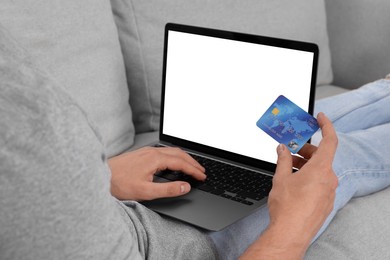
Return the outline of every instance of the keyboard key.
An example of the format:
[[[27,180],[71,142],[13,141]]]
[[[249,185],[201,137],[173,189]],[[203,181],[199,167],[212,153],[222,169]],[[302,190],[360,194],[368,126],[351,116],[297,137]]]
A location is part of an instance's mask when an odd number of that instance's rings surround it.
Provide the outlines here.
[[[238,197],[232,197],[231,199],[235,201],[240,202],[244,200]]]
[[[227,194],[223,194],[220,196],[226,198],[230,199],[233,197]]]
[[[220,189],[215,189],[211,191],[211,193],[216,195],[220,195],[224,193],[224,190]]]
[[[197,189],[207,192],[211,192],[214,188],[210,186],[209,186],[206,184],[202,184],[196,188],[199,188]]]
[[[243,200],[240,202],[246,205],[253,205],[253,202],[247,201],[248,200]]]
[[[237,194],[242,197],[248,198],[259,201],[260,200],[266,196],[259,195],[261,194],[259,194],[250,192],[243,190],[245,191],[241,191]]]

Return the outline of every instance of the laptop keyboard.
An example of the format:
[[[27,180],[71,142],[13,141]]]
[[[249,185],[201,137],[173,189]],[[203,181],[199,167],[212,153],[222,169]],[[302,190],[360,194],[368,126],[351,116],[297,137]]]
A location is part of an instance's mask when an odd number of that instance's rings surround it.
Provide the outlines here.
[[[238,167],[228,164],[192,154],[189,154],[205,168],[207,177],[204,182],[198,181],[191,177],[181,172],[177,171],[166,170],[158,173],[156,175],[163,178],[174,181],[179,180],[189,182],[192,187],[209,193],[247,205],[252,205],[253,201],[258,201],[266,197],[269,193],[272,187],[272,176],[263,175],[256,172]]]

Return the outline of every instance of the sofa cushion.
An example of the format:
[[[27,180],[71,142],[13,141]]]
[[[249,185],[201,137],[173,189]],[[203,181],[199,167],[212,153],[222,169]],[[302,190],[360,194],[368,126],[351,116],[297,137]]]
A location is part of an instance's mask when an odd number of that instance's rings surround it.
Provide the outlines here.
[[[134,129],[131,110],[128,101],[128,91],[122,56],[116,27],[113,18],[109,0],[69,0],[65,1],[55,0],[40,1],[33,0],[19,1],[3,0],[0,5],[0,23],[31,55],[42,70],[48,71],[51,75],[79,104],[86,112],[88,116],[97,126],[103,137],[105,147],[109,156],[116,154],[130,147],[133,143]]]
[[[385,28],[390,28],[390,20],[388,15],[390,8],[390,1],[386,0],[367,1],[365,0],[326,0],[326,5],[330,45],[332,52],[332,65],[334,73],[334,84],[351,89],[359,87],[367,83],[381,78],[390,73],[390,55],[388,54],[390,38],[390,30]]]
[[[315,99],[317,100],[332,96],[344,93],[349,91],[349,89],[346,89],[338,86],[330,85],[321,85],[316,88]]]
[[[355,259],[390,259],[390,251],[388,247],[390,244],[390,229],[388,220],[390,213],[390,205],[388,202],[390,195],[390,187],[379,192],[366,196],[353,199],[342,209],[339,211],[329,226],[324,232],[309,248],[305,257],[306,260],[313,259],[330,259],[334,260]]]
[[[323,1],[314,1],[300,0],[296,1],[280,0],[275,1],[255,0],[240,1],[236,0],[220,0],[216,1],[202,0],[185,1],[181,0],[111,0],[116,23],[118,27],[121,45],[124,55],[130,93],[130,103],[134,113],[134,121],[136,132],[152,131],[158,129],[159,117],[162,70],[164,25],[168,22],[181,23],[227,30],[313,42],[318,43],[320,50],[320,60],[317,84],[329,84],[332,80],[332,75],[326,25],[325,6]]]

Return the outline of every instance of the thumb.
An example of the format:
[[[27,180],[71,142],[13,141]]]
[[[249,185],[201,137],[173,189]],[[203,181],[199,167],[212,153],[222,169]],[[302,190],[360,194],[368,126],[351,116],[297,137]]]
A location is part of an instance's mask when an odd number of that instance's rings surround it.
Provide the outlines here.
[[[277,165],[275,173],[275,175],[282,176],[293,173],[292,172],[292,156],[290,152],[284,144],[279,144],[277,148],[277,152],[278,156]]]
[[[191,186],[187,182],[179,181],[172,181],[174,182],[156,183],[150,183],[151,187],[150,188],[153,192],[150,199],[164,198],[181,196],[187,193],[191,190]]]

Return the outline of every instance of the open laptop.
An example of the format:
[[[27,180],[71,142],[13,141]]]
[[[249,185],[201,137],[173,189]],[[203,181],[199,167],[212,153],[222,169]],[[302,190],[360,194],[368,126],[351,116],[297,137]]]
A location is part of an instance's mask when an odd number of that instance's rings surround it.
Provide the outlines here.
[[[181,197],[160,199],[144,202],[147,207],[157,212],[208,230],[217,231],[252,213],[266,204],[268,194],[272,186],[272,178],[276,165],[277,156],[276,149],[278,143],[256,126],[256,122],[279,95],[284,95],[308,112],[313,113],[318,56],[318,48],[315,44],[268,37],[175,24],[167,24],[165,30],[162,90],[160,131],[159,136],[159,145],[180,147],[196,158],[206,169],[206,173],[212,184],[195,182],[181,173],[166,171],[156,174],[155,182],[164,182],[179,179],[189,180],[193,187],[191,192]],[[243,185],[247,180],[250,184]]]

